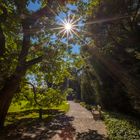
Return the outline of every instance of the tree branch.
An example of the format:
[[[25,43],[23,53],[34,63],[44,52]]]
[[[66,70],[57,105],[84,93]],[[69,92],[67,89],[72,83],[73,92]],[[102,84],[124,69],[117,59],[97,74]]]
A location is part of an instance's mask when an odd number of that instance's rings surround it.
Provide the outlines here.
[[[55,15],[54,9],[56,8],[54,8],[52,11],[51,6],[52,6],[54,1],[52,0],[48,0],[47,5],[41,9],[37,11],[26,17],[25,15],[25,18],[28,22],[30,25],[34,25],[39,18],[45,15],[45,16],[50,17],[53,15]]]
[[[32,83],[28,82],[23,82],[30,85],[31,85],[33,89],[34,99],[35,103],[40,106],[42,106],[42,105],[38,103],[36,93],[36,89],[34,85]],[[26,96],[26,98],[27,98],[27,97]]]
[[[27,66],[25,67],[31,67],[33,65],[38,63],[42,61],[43,57],[44,56],[40,56],[38,57],[33,59],[29,61],[27,61],[25,65]]]
[[[127,30],[127,27],[122,23],[120,23],[120,25],[124,31],[125,30],[128,34],[130,32],[128,28]]]
[[[25,63],[27,55],[28,55],[29,47],[30,49],[30,36],[32,32],[31,28],[30,30],[31,25],[34,25],[39,18],[45,15],[46,16],[50,16],[50,14],[54,11],[52,10],[51,9],[52,3],[55,1],[49,0],[48,1],[47,5],[43,8],[32,14],[31,15],[24,18],[23,18],[22,22],[23,32],[23,43],[21,52],[19,56],[19,64],[22,65]],[[30,62],[32,66],[34,63],[34,61],[33,61]],[[34,60],[36,61],[39,59],[35,60],[37,59]],[[30,65],[28,62],[27,66],[28,64]]]
[[[23,38],[22,47],[21,51],[19,55],[19,64],[22,65],[25,63],[27,55],[28,55],[28,53],[30,46],[30,34],[27,32],[25,31],[29,29],[29,25],[25,19],[22,23],[23,31]]]
[[[138,0],[136,10],[133,18],[133,22],[134,22],[137,16],[138,12],[140,8],[140,0]]]

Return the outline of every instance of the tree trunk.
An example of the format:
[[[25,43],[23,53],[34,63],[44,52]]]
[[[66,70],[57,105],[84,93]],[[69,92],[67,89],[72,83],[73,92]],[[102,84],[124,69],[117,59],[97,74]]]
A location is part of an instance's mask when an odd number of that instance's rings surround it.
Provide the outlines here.
[[[25,72],[25,71],[20,72],[18,71],[14,72],[17,74],[12,74],[14,75],[10,77],[6,82],[3,88],[1,89],[0,94],[0,128],[4,127],[4,123],[7,113],[13,97],[20,84],[21,78],[24,76]]]
[[[39,112],[39,119],[42,120],[42,117],[43,111],[40,107]]]
[[[1,27],[0,25],[0,57],[3,56],[3,55],[5,51],[5,37]]]

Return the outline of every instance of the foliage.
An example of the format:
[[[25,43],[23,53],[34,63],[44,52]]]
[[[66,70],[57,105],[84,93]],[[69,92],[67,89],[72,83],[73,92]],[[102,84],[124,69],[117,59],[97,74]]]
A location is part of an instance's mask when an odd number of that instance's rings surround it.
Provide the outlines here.
[[[129,116],[128,116],[122,114],[111,112],[105,112],[104,110],[103,114],[104,118],[105,125],[106,124],[108,136],[109,140],[139,140],[140,138],[140,121],[136,118]],[[93,110],[91,109],[95,108],[95,106],[89,105],[84,102],[80,102],[81,105],[89,110]]]
[[[96,78],[95,77],[95,73],[92,68],[90,68],[88,64],[87,65],[86,64],[84,68],[83,66],[83,68],[81,76],[81,97],[83,101],[84,101],[88,104],[95,104],[99,103],[99,99],[98,88],[98,83]]]
[[[96,12],[96,7],[100,4],[100,0],[90,0],[87,6],[88,7],[86,13],[88,14],[86,15],[91,15]],[[94,10],[93,11],[93,9],[94,9]]]
[[[83,99],[92,102],[101,104],[103,108],[110,110],[118,111],[128,113],[132,113],[137,112],[138,115],[140,111],[139,102],[139,75],[139,61],[137,55],[139,51],[139,43],[140,45],[139,36],[140,32],[138,24],[139,22],[139,11],[140,7],[139,5],[139,1],[132,2],[123,0],[121,1],[117,0],[113,1],[109,0],[90,0],[86,5],[82,5],[86,12],[85,27],[86,31],[85,38],[89,37],[88,42],[90,43],[87,43],[81,47],[81,54],[86,64],[86,65],[83,69],[81,76],[81,86]],[[95,96],[92,98],[92,95],[97,95]],[[92,99],[90,100],[90,96]]]
[[[69,110],[69,103],[67,101],[63,101],[59,106],[54,106],[50,108],[52,109],[56,109],[66,112],[70,111]]]
[[[82,102],[80,100],[76,99],[74,99],[74,102],[78,103]]]
[[[81,104],[84,108],[86,105],[86,103],[84,102],[80,102],[80,106]]]
[[[105,119],[105,123],[107,127],[109,139],[112,140],[139,140],[140,138],[140,122],[137,120],[133,118],[126,116],[116,113],[105,113],[104,115]]]
[[[64,100],[65,102],[66,97],[66,93],[61,93],[63,92],[59,89],[49,88],[43,88],[43,87],[41,88],[37,87],[35,93],[31,87],[26,85],[25,87],[22,87],[22,89],[20,93],[17,93],[13,99],[13,104],[24,105],[23,107],[22,105],[22,109],[23,109],[27,108],[25,109],[37,108],[50,107],[60,105]]]
[[[73,90],[72,88],[67,88],[64,92],[67,97],[69,94],[72,94]]]
[[[81,105],[87,109],[90,110],[91,110],[95,107],[93,105],[87,104],[84,102],[80,102],[80,106]]]
[[[63,98],[63,95],[62,95],[60,90],[56,90],[51,88],[49,88],[46,90],[47,91],[41,94],[38,94],[37,97],[38,102],[40,105],[40,107],[44,106],[49,107],[56,105],[60,105],[61,104],[64,99],[65,101],[65,95]],[[31,102],[32,98],[27,105],[27,106],[31,107],[29,106],[38,106],[35,102]]]

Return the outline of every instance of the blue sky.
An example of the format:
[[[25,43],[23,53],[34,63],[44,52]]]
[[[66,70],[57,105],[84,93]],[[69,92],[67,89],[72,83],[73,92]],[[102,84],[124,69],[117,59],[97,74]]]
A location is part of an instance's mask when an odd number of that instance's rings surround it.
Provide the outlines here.
[[[29,9],[32,11],[37,11],[40,7],[41,6],[39,2],[37,2],[37,0],[34,2],[36,3],[31,2],[29,3],[28,8]],[[80,46],[77,44],[73,45],[72,46],[72,53],[79,54],[80,50]],[[73,10],[77,10],[77,7],[74,5],[69,4],[68,3],[67,8],[70,9],[70,11],[68,11],[68,14],[72,14],[71,10]],[[60,12],[59,17],[63,19],[64,18],[67,16],[63,13],[61,13]]]
[[[33,11],[37,11],[40,7],[41,6],[40,3],[39,4],[36,0],[35,3],[31,2],[29,3],[28,8],[29,9]]]

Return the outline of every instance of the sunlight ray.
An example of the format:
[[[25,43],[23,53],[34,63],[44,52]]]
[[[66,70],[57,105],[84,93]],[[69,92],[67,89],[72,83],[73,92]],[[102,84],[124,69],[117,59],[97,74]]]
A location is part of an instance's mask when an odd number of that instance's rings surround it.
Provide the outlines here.
[[[70,29],[69,33],[71,37],[72,35],[72,31]]]
[[[56,16],[58,17],[60,21],[64,24],[64,20],[63,22],[62,18],[60,18],[60,17],[53,9],[48,6],[47,6],[50,11]],[[57,2],[59,7],[60,7],[60,3],[59,5],[58,0]]]
[[[58,29],[64,29],[64,27],[56,27],[58,28],[53,28],[50,30],[58,30],[56,29],[60,30]]]
[[[73,33],[78,37],[80,37],[76,32],[72,30]]]
[[[79,18],[71,23],[73,25],[82,19],[80,18],[82,17]]]
[[[67,31],[64,31],[62,36],[61,39],[64,37]]]
[[[95,24],[98,23],[102,23],[110,21],[114,21],[119,19],[123,19],[131,17],[129,16],[119,16],[121,17],[116,17],[110,18],[100,19],[98,20],[85,23],[85,25]]]
[[[72,30],[73,33],[83,42],[87,45],[89,44],[81,38],[76,32]]]
[[[60,23],[57,23],[63,27],[61,27],[53,28],[54,31],[56,29],[60,30],[57,35],[63,34],[62,35],[61,39],[65,37],[67,41],[67,48],[69,43],[69,39],[70,39],[74,36],[72,35],[76,35],[79,39],[81,37],[74,31],[78,31],[76,32],[80,31],[78,29],[78,21],[80,21],[81,17],[80,17],[77,19],[75,19],[75,15],[71,16],[68,14],[67,18],[63,19],[63,23],[60,19]],[[82,40],[81,38],[80,40]]]
[[[48,6],[47,6],[50,11],[56,16],[58,15],[53,11],[55,10],[53,10]]]
[[[75,18],[75,15],[73,15],[70,21],[71,24],[74,20]]]
[[[69,37],[68,39],[69,35],[69,32],[67,30],[66,34],[67,32],[67,49],[68,49]]]
[[[81,24],[74,25],[76,24],[72,25],[75,27],[85,26],[84,25],[86,24],[83,23]]]
[[[90,35],[90,36],[94,34],[91,34],[93,33],[83,30],[80,31],[86,33],[86,35]]]
[[[60,31],[59,31],[57,35],[59,35],[65,31],[65,29],[64,29]]]
[[[71,23],[70,20],[70,16],[68,15],[67,23]]]

